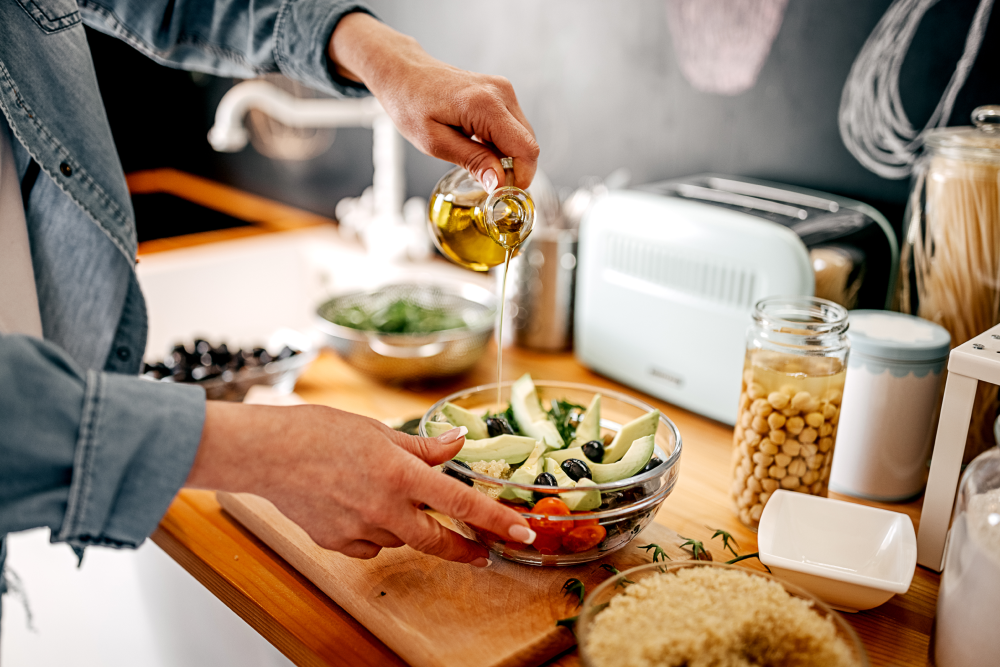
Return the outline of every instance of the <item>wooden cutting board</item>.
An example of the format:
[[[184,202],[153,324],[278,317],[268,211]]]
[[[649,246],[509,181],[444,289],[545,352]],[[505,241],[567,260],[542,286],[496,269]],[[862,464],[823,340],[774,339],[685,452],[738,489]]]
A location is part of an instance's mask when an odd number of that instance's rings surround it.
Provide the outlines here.
[[[489,568],[479,569],[430,557],[407,547],[384,550],[372,560],[357,560],[318,547],[299,526],[280,513],[268,500],[248,494],[219,493],[218,499],[222,507],[414,667],[535,667],[576,644],[572,632],[555,624],[557,620],[577,615],[579,607],[560,590],[567,579],[575,576],[586,584],[588,592],[611,575],[598,566],[607,561],[622,570],[651,561],[651,555],[637,547],[657,542],[674,560],[690,559],[691,553],[680,548],[682,540],[673,530],[653,522],[625,548],[599,561],[576,567],[547,568],[518,565],[493,555]]]

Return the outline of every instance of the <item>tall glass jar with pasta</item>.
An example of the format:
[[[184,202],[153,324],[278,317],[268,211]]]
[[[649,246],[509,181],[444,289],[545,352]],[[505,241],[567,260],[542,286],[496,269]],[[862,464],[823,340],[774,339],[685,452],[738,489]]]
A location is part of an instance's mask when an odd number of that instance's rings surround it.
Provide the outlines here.
[[[973,112],[974,127],[941,128],[926,134],[924,152],[915,166],[905,220],[906,230],[901,262],[898,299],[899,309],[939,324],[950,332],[952,346],[958,346],[1000,322],[1000,106],[983,106]],[[992,425],[999,408],[997,385],[980,383],[966,447],[964,463],[993,445]]]
[[[849,348],[847,336],[848,313],[843,307],[830,301],[812,297],[772,297],[756,303],[747,335],[747,348],[734,437],[731,497],[734,508],[742,522],[756,531],[764,506],[778,488],[826,497],[843,395]]]

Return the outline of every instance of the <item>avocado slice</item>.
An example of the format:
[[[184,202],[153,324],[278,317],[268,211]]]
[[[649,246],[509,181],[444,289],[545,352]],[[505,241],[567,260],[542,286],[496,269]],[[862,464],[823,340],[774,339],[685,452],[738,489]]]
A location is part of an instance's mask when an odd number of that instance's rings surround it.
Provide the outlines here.
[[[430,421],[425,424],[425,429],[428,435],[428,437],[435,438],[455,428],[452,424],[445,422],[438,422]]]
[[[543,455],[548,449],[544,444],[536,441],[535,448],[523,464],[513,472],[510,479],[512,483],[531,485],[539,474],[543,471],[544,460]],[[501,499],[513,500],[518,499],[530,502],[534,501],[532,492],[512,487],[505,487],[500,495]]]
[[[617,481],[636,475],[651,459],[655,444],[655,435],[648,435],[634,441],[625,454],[619,461],[609,464],[594,464],[590,465],[594,483],[600,484]]]
[[[564,501],[571,511],[587,511],[600,506],[601,502],[600,492],[594,489],[558,493],[558,496]],[[593,482],[584,478],[575,482],[562,470],[559,463],[550,458],[545,458],[545,471],[555,476],[558,487],[571,487],[594,486]]]
[[[551,449],[563,449],[566,445],[555,426],[548,418],[539,401],[535,387],[529,374],[525,374],[511,386],[510,403],[516,420],[522,432],[531,437],[543,442]]]
[[[489,438],[487,426],[481,417],[457,405],[447,402],[441,409],[442,414],[447,418],[449,422],[457,426],[466,426],[468,430],[467,439],[473,440]]]
[[[600,439],[600,416],[601,394],[596,394],[592,400],[577,428],[575,437],[570,447],[579,447],[587,442]]]
[[[512,465],[520,463],[526,460],[537,444],[534,438],[506,434],[489,438],[474,440],[467,440],[455,458],[468,463],[482,461],[503,460]]]
[[[571,458],[579,459],[591,466],[591,461],[584,455],[582,447],[572,447],[566,449],[550,451],[546,454],[546,458],[552,459],[559,463]]]
[[[634,441],[650,435],[655,435],[661,413],[657,410],[652,411],[639,417],[624,425],[615,436],[611,444],[606,448],[604,457],[602,461],[603,464],[611,464],[621,460],[630,448]]]
[[[571,511],[582,512],[590,511],[599,508],[601,504],[601,496],[599,491],[595,489],[587,489],[583,487],[594,486],[594,482],[585,478],[581,478],[576,484],[576,490],[559,494],[560,498],[567,504]]]

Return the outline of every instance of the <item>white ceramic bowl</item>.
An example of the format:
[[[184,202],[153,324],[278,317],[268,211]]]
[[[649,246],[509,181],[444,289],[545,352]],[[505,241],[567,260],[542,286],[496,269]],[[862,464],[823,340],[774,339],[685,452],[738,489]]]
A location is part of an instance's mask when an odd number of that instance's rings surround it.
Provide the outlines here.
[[[884,603],[895,594],[904,594],[909,588],[916,566],[916,538],[911,520],[904,514],[811,495],[779,490],[768,501],[759,524],[758,543],[760,559],[776,576],[806,589],[836,609],[851,612],[873,608]]]

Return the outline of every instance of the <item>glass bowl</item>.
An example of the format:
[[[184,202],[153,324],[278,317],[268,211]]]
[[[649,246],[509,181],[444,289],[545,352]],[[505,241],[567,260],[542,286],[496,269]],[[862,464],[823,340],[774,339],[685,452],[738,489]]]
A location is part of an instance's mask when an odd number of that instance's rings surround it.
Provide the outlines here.
[[[685,561],[667,564],[655,563],[638,566],[615,575],[604,581],[589,594],[584,602],[575,627],[581,660],[585,667],[608,667],[595,659],[588,649],[588,640],[595,617],[606,607],[612,598],[624,592],[629,582],[635,582],[664,573],[674,573],[684,568],[706,567],[730,569],[779,583],[791,596],[809,601],[813,610],[821,616],[832,621],[837,635],[849,649],[851,667],[871,667],[864,647],[854,630],[840,615],[813,595],[798,587],[765,573],[741,567],[708,561]],[[657,629],[657,638],[669,640],[672,627],[665,625]],[[676,605],[678,600],[664,599],[663,605]],[[635,637],[634,641],[641,641],[642,637]],[[615,665],[624,664],[616,660]]]
[[[455,521],[464,533],[507,560],[537,566],[568,566],[597,560],[624,547],[652,520],[661,503],[672,491],[678,479],[681,448],[681,436],[674,423],[662,413],[655,436],[654,454],[662,463],[651,470],[623,480],[588,487],[601,492],[602,505],[599,509],[563,517],[533,514],[527,502],[503,500],[529,520],[539,537],[532,546],[512,541],[474,526]],[[601,394],[601,435],[614,434],[625,424],[654,410],[652,406],[616,391],[575,383],[552,381],[534,381],[536,390],[544,408],[549,400],[560,399],[587,406],[596,393]],[[419,434],[426,437],[426,423],[430,421],[447,421],[441,413],[442,406],[448,401],[478,414],[505,410],[513,382],[505,382],[500,385],[501,406],[497,406],[497,387],[495,383],[467,389],[448,396],[431,407],[419,422]],[[515,489],[549,495],[573,488],[518,484],[469,470],[452,462],[446,462],[443,467],[451,475],[474,484],[478,490],[498,495],[505,489]],[[564,544],[561,537],[573,527],[589,526],[601,526],[606,533],[599,543],[583,550],[573,551],[581,545]]]

